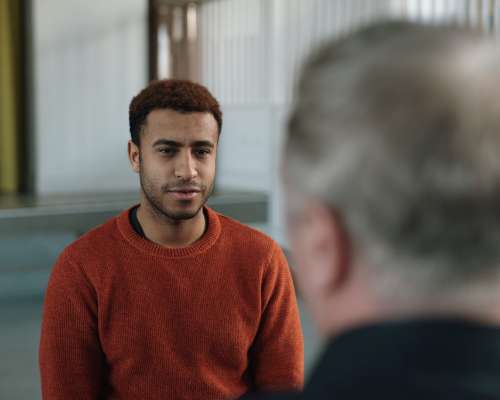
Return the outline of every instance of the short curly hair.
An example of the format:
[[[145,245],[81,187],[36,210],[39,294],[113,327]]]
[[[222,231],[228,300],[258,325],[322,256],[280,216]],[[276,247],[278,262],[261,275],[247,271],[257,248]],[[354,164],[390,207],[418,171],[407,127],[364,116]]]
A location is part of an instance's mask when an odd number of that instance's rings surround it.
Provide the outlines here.
[[[222,124],[222,113],[218,102],[209,91],[206,87],[192,81],[175,79],[167,79],[152,82],[137,95],[132,100],[129,107],[129,125],[132,142],[139,146],[140,144],[140,133],[148,115],[152,111],[156,109],[171,109],[175,111],[183,113],[200,112],[210,112],[214,117],[218,126],[218,133],[221,134]]]

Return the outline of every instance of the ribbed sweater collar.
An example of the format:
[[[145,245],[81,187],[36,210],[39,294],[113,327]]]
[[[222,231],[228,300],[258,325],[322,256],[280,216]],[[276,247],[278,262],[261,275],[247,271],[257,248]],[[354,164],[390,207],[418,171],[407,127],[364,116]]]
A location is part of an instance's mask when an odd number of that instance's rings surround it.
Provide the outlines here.
[[[193,244],[186,247],[178,248],[171,248],[159,245],[144,238],[137,234],[131,225],[129,217],[129,214],[133,206],[117,216],[117,226],[119,231],[126,241],[138,250],[152,256],[171,258],[190,257],[195,256],[207,250],[216,242],[220,235],[221,231],[221,226],[219,217],[215,211],[207,207],[203,207],[207,217],[207,228],[203,236]]]

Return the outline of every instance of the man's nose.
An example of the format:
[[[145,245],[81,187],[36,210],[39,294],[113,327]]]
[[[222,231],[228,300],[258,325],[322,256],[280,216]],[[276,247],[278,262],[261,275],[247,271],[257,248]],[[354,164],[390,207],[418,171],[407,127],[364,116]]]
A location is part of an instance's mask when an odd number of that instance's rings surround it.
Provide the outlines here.
[[[175,172],[174,170],[175,176],[179,179],[186,180],[191,180],[197,176],[196,162],[190,152],[186,152],[179,155],[175,167]]]

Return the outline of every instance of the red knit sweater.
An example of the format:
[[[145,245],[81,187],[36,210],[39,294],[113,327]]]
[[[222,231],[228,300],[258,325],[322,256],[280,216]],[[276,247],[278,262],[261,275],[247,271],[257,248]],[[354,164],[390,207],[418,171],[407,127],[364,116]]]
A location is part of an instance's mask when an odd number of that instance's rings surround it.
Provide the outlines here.
[[[226,399],[235,398],[251,390],[281,390],[300,389],[303,384],[303,341],[295,295],[288,266],[279,247],[267,236],[207,208],[208,226],[204,236],[193,245],[183,248],[166,248],[144,239],[135,233],[128,219],[129,210],[88,233],[64,250],[53,270],[46,293],[40,345],[40,364],[43,398],[47,400],[108,399],[163,399]]]

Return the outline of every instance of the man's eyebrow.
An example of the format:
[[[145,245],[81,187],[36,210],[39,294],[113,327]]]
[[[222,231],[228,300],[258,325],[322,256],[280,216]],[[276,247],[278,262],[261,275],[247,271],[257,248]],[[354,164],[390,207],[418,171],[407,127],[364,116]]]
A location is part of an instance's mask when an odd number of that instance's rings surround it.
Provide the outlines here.
[[[183,145],[184,144],[173,140],[165,139],[159,139],[154,142],[152,146],[154,147],[163,145],[165,146],[178,147],[182,147]],[[205,140],[197,140],[199,141],[195,141],[190,144],[191,147],[209,147],[213,149],[214,145],[211,141]]]
[[[161,145],[165,145],[175,147],[181,147],[182,145],[182,143],[171,140],[163,139],[159,139],[155,141],[152,146],[155,147]]]
[[[208,147],[213,148],[214,146],[214,145],[211,141],[205,140],[199,140],[201,141],[197,141],[193,142],[191,146],[194,147]]]

